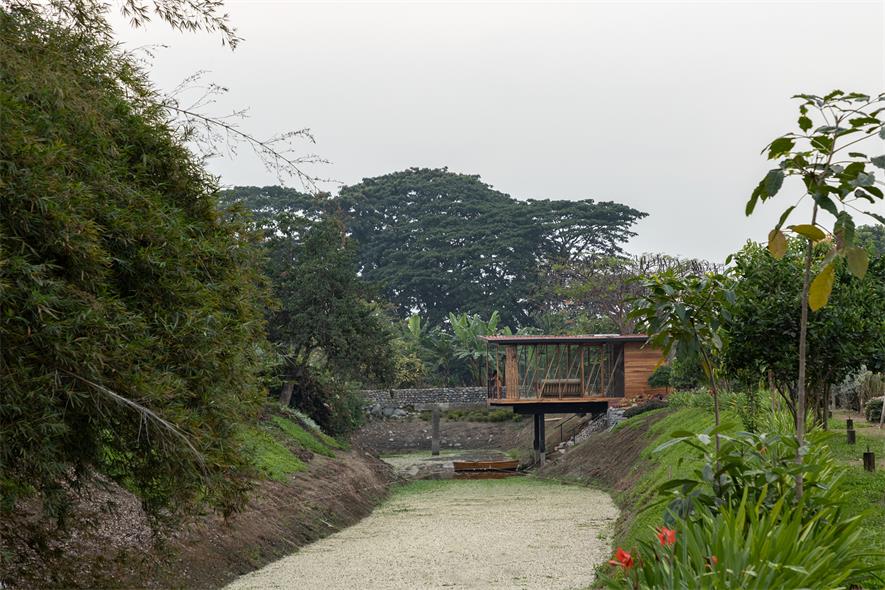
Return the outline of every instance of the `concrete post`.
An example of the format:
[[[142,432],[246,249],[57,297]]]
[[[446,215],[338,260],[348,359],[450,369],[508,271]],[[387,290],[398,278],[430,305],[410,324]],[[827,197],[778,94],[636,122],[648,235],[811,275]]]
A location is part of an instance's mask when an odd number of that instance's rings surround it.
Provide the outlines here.
[[[440,410],[438,406],[434,406],[432,410],[432,456],[438,456],[440,453]]]

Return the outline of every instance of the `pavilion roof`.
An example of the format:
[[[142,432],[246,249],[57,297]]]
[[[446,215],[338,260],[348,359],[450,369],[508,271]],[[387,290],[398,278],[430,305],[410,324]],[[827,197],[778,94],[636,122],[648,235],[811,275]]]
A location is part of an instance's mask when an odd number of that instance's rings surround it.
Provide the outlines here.
[[[588,334],[586,335],[568,335],[564,336],[548,335],[509,335],[481,336],[480,338],[490,343],[506,345],[559,344],[600,344],[612,342],[647,342],[648,336],[644,334]]]

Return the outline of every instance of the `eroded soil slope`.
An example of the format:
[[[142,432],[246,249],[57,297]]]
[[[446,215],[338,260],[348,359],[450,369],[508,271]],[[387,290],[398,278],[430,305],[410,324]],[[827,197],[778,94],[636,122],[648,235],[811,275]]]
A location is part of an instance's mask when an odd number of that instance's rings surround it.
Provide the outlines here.
[[[391,468],[363,450],[356,448],[347,451],[337,451],[335,459],[312,454],[307,470],[290,476],[282,482],[266,480],[258,482],[246,509],[226,521],[215,515],[196,516],[191,522],[167,533],[159,539],[153,537],[136,498],[114,484],[94,485],[72,511],[78,523],[75,534],[64,535],[56,531],[44,531],[45,539],[52,539],[50,550],[37,557],[38,553],[21,551],[10,561],[6,555],[0,573],[7,586],[21,588],[216,588],[241,575],[354,523],[368,514],[386,494],[392,474]],[[15,520],[0,522],[2,537],[10,543],[39,538],[29,528],[28,512],[19,511]]]

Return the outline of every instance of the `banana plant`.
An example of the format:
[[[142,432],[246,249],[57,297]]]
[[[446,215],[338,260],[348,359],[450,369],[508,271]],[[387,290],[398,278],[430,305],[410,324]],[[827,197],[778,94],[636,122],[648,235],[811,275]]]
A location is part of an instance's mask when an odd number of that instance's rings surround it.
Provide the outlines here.
[[[484,384],[485,378],[483,369],[486,362],[490,357],[486,343],[480,339],[481,336],[500,335],[498,334],[508,335],[513,334],[509,327],[499,328],[500,316],[496,310],[486,322],[479,315],[459,314],[449,313],[448,320],[454,337],[453,341],[456,358],[466,361],[471,378],[476,384]]]

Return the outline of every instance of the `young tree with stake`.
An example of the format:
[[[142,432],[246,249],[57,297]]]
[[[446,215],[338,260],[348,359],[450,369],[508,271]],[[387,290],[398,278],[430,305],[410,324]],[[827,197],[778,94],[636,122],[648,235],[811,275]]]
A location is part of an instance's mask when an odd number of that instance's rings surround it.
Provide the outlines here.
[[[857,208],[860,203],[876,204],[884,198],[875,176],[875,168],[885,168],[885,155],[870,157],[859,151],[847,151],[859,143],[873,137],[885,138],[882,115],[885,111],[885,93],[874,96],[835,90],[822,97],[803,93],[794,97],[800,100],[798,124],[800,132],[787,133],[771,142],[766,148],[768,160],[778,160],[778,166],[767,173],[754,190],[746,206],[746,215],[752,215],[757,204],[777,196],[787,176],[801,177],[805,187],[804,193],[798,201],[783,211],[776,225],[769,234],[768,249],[775,258],[783,257],[787,247],[785,228],[806,240],[799,340],[796,431],[799,444],[797,462],[802,462],[805,434],[806,396],[806,341],[809,307],[813,312],[826,305],[835,279],[835,265],[838,258],[845,258],[850,272],[861,279],[866,272],[870,257],[865,249],[854,244],[854,213],[866,214],[885,225],[885,217],[874,212]],[[784,226],[790,216],[805,197],[812,199],[812,211],[809,223]],[[830,242],[830,250],[812,281],[813,246],[818,242]],[[801,497],[803,481],[800,473],[797,477],[797,496]],[[831,226],[820,216],[825,212],[835,218]]]

